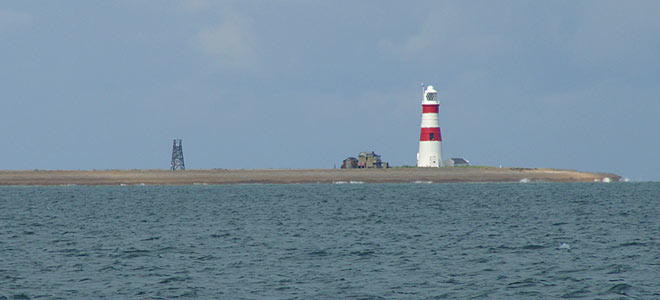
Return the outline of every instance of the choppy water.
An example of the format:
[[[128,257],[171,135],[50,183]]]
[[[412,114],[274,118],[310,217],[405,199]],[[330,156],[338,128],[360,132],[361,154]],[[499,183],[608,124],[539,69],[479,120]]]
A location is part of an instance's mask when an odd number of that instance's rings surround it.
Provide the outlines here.
[[[564,184],[538,183],[518,184],[392,184],[334,185],[246,185],[162,187],[0,187],[0,299],[88,299],[93,298],[126,299],[189,298],[216,299],[512,299],[594,298],[603,299],[659,299],[660,291],[660,183]]]

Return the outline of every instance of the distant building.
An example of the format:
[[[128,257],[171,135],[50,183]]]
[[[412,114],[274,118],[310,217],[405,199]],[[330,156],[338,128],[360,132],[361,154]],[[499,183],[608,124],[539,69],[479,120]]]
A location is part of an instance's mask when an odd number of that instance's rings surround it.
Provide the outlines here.
[[[348,169],[357,168],[358,166],[358,159],[354,157],[347,157],[343,162],[341,166],[342,169]]]
[[[465,167],[469,166],[469,161],[463,158],[451,158],[446,162],[447,166],[454,167]]]
[[[389,164],[386,162],[382,162],[381,160],[381,156],[376,154],[372,151],[370,152],[361,152],[358,156],[358,160],[357,164],[358,168],[388,168]]]

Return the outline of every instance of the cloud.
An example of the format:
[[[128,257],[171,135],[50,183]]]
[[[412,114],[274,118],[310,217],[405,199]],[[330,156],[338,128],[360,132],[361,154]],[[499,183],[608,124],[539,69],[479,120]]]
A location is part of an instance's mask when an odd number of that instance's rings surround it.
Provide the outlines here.
[[[570,50],[574,52],[578,62],[586,65],[609,69],[615,69],[620,72],[624,69],[649,69],[655,71],[660,61],[656,52],[660,46],[660,21],[657,17],[657,13],[660,9],[660,1],[642,1],[632,2],[625,5],[617,1],[602,1],[586,10],[581,22],[569,44]]]
[[[432,57],[452,55],[456,54],[481,57],[488,53],[483,49],[494,50],[499,50],[505,47],[504,38],[500,32],[483,26],[470,20],[474,13],[468,8],[443,2],[431,5],[427,8],[428,15],[420,17],[419,29],[396,41],[388,40],[379,41],[380,50],[386,54],[393,55],[401,59],[424,59]]]
[[[257,43],[255,39],[255,35],[251,29],[251,23],[249,19],[243,16],[236,14],[229,14],[224,19],[221,25],[200,30],[197,34],[195,39],[197,47],[204,53],[213,59],[215,63],[222,67],[237,70],[252,71],[258,68],[259,64],[259,57],[257,51]]]
[[[430,4],[424,9],[428,14],[420,16],[417,29],[398,39],[385,39],[380,41],[380,50],[386,55],[405,60],[425,59],[442,57],[480,59],[489,62],[495,57],[514,57],[526,56],[530,58],[536,55],[566,58],[575,64],[597,66],[605,64],[609,66],[624,67],[632,62],[639,66],[658,63],[656,50],[660,44],[660,22],[656,15],[660,5],[659,1],[636,1],[622,6],[621,1],[604,0],[597,3],[567,2],[538,3],[523,5],[516,4],[460,2],[443,2]]]

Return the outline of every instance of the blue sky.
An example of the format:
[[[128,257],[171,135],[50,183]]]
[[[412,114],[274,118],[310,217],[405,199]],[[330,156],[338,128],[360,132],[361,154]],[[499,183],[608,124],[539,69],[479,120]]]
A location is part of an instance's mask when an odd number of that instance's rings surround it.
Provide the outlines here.
[[[393,165],[414,165],[419,139],[421,83],[433,84],[440,94],[444,157],[465,157],[474,164],[557,168],[613,172],[634,180],[660,180],[660,84],[660,1],[207,1],[13,1],[0,4],[0,105],[0,123],[3,139],[1,169],[150,169],[169,168],[172,138],[182,138],[187,168],[249,169],[260,168],[330,168],[358,152],[374,150]]]

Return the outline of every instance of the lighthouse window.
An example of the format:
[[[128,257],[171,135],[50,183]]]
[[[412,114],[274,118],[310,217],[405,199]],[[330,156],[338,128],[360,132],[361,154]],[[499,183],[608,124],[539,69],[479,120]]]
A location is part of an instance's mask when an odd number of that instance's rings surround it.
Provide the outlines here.
[[[427,101],[435,101],[436,95],[436,93],[427,93],[427,96],[426,94]]]
[[[435,138],[434,133],[430,133],[430,139],[431,141],[435,140]]]

